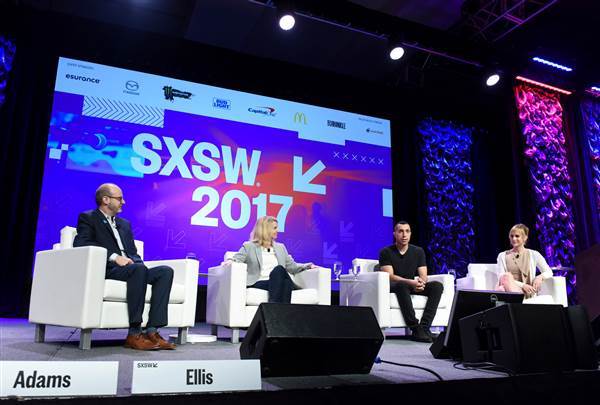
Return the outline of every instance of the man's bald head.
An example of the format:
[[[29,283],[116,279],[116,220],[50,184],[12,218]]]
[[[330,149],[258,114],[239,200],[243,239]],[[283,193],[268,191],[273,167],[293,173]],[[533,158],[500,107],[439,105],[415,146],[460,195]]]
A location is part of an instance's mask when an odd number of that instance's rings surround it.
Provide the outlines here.
[[[104,183],[98,187],[95,194],[95,198],[97,206],[100,207],[102,204],[102,200],[104,196],[114,196],[122,194],[121,190],[116,184],[110,183]]]

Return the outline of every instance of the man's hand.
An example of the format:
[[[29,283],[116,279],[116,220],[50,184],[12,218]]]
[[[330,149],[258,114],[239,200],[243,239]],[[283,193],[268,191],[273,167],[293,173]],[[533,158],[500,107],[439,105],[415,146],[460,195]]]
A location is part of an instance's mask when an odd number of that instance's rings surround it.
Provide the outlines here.
[[[122,256],[118,256],[115,258],[115,262],[117,265],[122,267],[134,263],[133,260],[127,257]]]
[[[409,280],[409,284],[414,290],[418,292],[422,292],[424,289],[425,288],[425,284],[422,279],[418,278],[417,279]]]

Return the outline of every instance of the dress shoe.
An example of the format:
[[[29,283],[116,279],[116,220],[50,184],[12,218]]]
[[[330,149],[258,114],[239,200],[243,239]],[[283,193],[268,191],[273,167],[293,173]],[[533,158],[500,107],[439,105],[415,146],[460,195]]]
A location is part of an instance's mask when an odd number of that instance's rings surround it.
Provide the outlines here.
[[[176,347],[176,345],[167,341],[161,337],[161,335],[157,332],[153,332],[155,333],[148,334],[146,335],[148,340],[149,340],[157,345],[158,345],[159,349],[164,350],[174,350]]]
[[[125,342],[125,347],[137,350],[159,350],[159,345],[152,341],[147,338],[144,334],[140,333],[135,335],[128,335]]]
[[[411,328],[412,333],[411,338],[414,341],[426,343],[432,343],[433,341],[432,339],[420,325],[415,327]]]

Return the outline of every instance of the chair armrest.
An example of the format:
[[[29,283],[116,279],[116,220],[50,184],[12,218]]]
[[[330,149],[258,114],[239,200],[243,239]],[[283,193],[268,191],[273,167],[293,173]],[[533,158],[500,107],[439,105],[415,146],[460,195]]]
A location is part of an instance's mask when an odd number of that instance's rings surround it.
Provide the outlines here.
[[[36,255],[30,302],[29,321],[35,323],[75,327],[85,329],[99,327],[104,290],[107,258],[107,252],[105,248],[90,246],[64,249],[40,251]]]
[[[329,268],[317,267],[319,268],[308,269],[294,275],[294,280],[297,285],[302,288],[312,288],[317,290],[318,294],[318,305],[331,305],[331,271]]]
[[[206,320],[209,324],[223,325],[231,327],[242,327],[246,326],[245,314],[246,298],[247,265],[245,263],[227,262],[219,266],[212,267],[208,269]]]
[[[471,276],[467,276],[462,278],[458,278],[456,281],[456,286],[457,290],[472,290],[476,289],[475,286],[475,278]]]
[[[389,275],[384,272],[360,273],[355,280],[353,275],[344,275],[340,276],[340,305],[353,306],[361,306],[372,307],[381,328],[391,327],[390,300],[390,284]]]
[[[543,280],[540,290],[540,293],[537,295],[551,295],[555,304],[559,304],[565,306],[563,307],[568,307],[568,302],[566,285],[566,281],[565,277],[559,276],[553,276],[553,277]]]
[[[440,301],[440,305],[444,305],[446,308],[450,308],[455,294],[454,281],[454,277],[449,274],[438,274],[434,275],[428,275],[428,281],[437,281],[442,283],[444,289]]]
[[[182,320],[184,326],[194,326],[195,322],[196,305],[197,295],[198,281],[199,261],[191,259],[177,259],[173,260],[147,261],[145,265],[149,268],[160,266],[168,266],[172,268],[174,274],[173,283],[183,285],[185,289],[184,308]]]

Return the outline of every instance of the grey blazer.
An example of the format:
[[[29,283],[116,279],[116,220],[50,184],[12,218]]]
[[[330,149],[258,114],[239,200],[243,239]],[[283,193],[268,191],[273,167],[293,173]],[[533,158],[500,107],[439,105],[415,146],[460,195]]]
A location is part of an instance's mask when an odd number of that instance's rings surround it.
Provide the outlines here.
[[[246,241],[239,250],[232,258],[233,262],[247,263],[247,286],[253,285],[255,283],[259,280],[262,264],[262,255],[261,246],[251,241]],[[308,268],[307,264],[296,263],[292,257],[289,254],[284,244],[273,241],[273,247],[278,264],[283,266],[289,274],[296,274]]]

